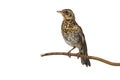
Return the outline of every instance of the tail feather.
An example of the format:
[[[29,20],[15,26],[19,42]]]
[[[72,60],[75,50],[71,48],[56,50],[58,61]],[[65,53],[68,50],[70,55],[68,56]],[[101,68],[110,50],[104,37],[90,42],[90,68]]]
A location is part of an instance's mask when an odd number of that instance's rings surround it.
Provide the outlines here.
[[[81,57],[81,62],[84,66],[85,63],[86,67],[91,66],[91,64],[89,60],[90,59],[82,58]]]
[[[90,60],[86,58],[81,58],[81,63],[84,65],[86,65],[86,67],[91,66]],[[79,54],[86,55],[87,57],[87,53],[81,53]]]
[[[88,55],[87,52],[87,45],[85,39],[83,43],[82,42],[82,47],[80,48],[79,49],[80,54],[88,56],[86,55]],[[90,60],[86,58],[81,58],[81,62],[84,66],[85,63],[86,67],[91,66]]]

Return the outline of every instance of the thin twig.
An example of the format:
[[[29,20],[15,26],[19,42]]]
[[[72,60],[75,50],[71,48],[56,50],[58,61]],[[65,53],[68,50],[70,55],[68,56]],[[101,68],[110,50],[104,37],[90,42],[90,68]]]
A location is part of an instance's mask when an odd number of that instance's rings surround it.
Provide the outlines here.
[[[115,66],[120,66],[120,63],[112,62],[99,57],[91,56],[87,56],[79,54],[79,56],[80,57],[82,57],[92,59],[97,60],[110,65]],[[41,57],[53,55],[64,55],[68,56],[68,53],[64,52],[49,52],[51,53],[47,53],[41,54]],[[78,55],[78,54],[72,53],[71,52],[71,56],[73,56],[77,57]]]

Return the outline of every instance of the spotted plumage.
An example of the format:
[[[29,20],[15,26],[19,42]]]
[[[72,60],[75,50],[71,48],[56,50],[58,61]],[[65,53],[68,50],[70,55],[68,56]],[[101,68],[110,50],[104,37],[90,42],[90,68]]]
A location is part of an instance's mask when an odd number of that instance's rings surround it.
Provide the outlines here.
[[[70,9],[64,9],[61,11],[57,11],[57,12],[62,14],[63,18],[62,26],[61,27],[61,31],[64,39],[67,44],[73,47],[68,53],[69,57],[70,56],[70,52],[75,48],[78,48],[79,49],[79,53],[78,54],[88,55],[87,52],[87,47],[85,37],[83,32],[80,26],[76,23],[75,18],[75,16],[72,10]],[[86,66],[90,66],[91,65],[89,59],[83,58],[81,58],[81,62],[84,66],[85,63]]]

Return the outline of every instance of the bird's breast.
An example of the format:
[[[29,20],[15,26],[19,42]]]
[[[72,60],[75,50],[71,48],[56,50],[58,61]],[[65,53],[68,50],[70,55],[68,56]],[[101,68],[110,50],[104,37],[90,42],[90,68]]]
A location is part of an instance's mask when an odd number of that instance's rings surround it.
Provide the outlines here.
[[[62,33],[67,34],[65,35],[69,35],[75,31],[77,31],[77,27],[70,24],[66,24],[68,25],[63,25],[62,28]]]
[[[78,27],[68,24],[63,26],[62,27],[62,34],[64,39],[66,43],[72,46],[77,44],[79,39],[77,38],[79,38],[78,35],[77,30],[78,32]]]

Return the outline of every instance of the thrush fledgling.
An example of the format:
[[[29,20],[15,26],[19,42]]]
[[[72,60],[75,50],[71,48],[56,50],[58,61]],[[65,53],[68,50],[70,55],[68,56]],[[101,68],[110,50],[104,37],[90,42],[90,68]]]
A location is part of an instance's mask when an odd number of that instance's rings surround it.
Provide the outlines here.
[[[78,55],[79,53],[87,56],[88,55],[87,52],[87,46],[84,34],[80,26],[76,23],[75,18],[75,16],[72,10],[70,9],[64,9],[61,11],[57,11],[57,12],[62,14],[63,18],[62,27],[61,25],[62,34],[64,39],[67,44],[73,47],[68,53],[68,54],[70,58],[70,53],[74,48],[78,48],[79,50],[79,51]],[[86,66],[90,66],[91,65],[89,59],[83,58],[81,58],[81,62],[84,66],[85,63]]]

